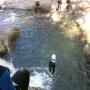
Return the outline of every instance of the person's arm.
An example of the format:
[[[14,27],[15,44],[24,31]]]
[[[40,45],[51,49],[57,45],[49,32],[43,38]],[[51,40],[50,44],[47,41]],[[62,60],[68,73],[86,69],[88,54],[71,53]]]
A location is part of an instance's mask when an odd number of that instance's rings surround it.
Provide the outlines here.
[[[16,90],[14,86],[10,77],[10,74],[8,70],[6,70],[6,72],[5,70],[0,78],[0,86],[1,90]]]

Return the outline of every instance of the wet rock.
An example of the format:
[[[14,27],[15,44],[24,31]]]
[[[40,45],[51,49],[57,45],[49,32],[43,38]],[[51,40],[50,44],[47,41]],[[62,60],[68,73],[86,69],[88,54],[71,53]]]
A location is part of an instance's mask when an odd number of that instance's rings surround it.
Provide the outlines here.
[[[84,46],[85,45],[88,43],[88,38],[87,33],[82,31],[81,34],[80,38]]]
[[[8,33],[8,51],[11,52],[9,51],[13,50],[13,45],[14,47],[15,42],[20,35],[20,29],[17,27],[13,27]]]
[[[13,27],[13,28],[8,31],[9,30],[0,30],[0,57],[2,57],[2,58],[8,54],[10,53],[13,48],[15,42],[19,36],[20,34],[20,29],[16,27]]]
[[[2,58],[6,55],[8,51],[7,48],[4,43],[4,40],[0,39],[0,57]]]
[[[0,30],[0,57],[4,57],[7,53],[7,49],[4,43],[4,39],[2,30]]]
[[[90,64],[90,43],[88,44],[86,44],[83,51],[84,56],[86,60],[86,63],[89,64]]]
[[[62,18],[64,16],[59,12],[55,12],[57,11],[53,12],[50,14],[51,19],[55,22],[59,22]]]

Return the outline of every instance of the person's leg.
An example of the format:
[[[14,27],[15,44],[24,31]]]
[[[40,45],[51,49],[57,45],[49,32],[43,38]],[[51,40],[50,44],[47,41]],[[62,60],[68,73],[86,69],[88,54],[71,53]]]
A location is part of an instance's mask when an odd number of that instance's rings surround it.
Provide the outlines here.
[[[52,68],[53,68],[52,72],[52,76],[53,75],[55,71],[55,67],[56,67],[54,62]]]
[[[35,14],[37,11],[37,7],[35,7]]]
[[[61,11],[61,3],[59,6],[59,7]]]
[[[56,9],[57,12],[59,9],[59,4]]]
[[[40,9],[39,5],[38,7],[38,9],[37,13],[39,13]]]
[[[29,73],[26,69],[22,69],[24,70],[17,71],[12,78],[12,79],[18,86],[17,85],[17,90],[20,90],[18,89],[23,90],[28,90],[29,82]]]
[[[51,64],[53,63],[49,62],[49,70],[51,74],[52,65]]]

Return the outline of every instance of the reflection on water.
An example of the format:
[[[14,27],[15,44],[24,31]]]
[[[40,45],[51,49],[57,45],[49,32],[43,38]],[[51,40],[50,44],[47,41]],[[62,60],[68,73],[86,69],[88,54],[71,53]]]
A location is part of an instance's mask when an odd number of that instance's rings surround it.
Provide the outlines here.
[[[14,23],[21,28],[21,37],[17,40],[13,54],[13,55],[10,56],[13,58],[13,62],[15,66],[16,67],[18,68],[25,67],[29,69],[31,68],[31,85],[43,87],[49,90],[86,90],[86,81],[85,76],[80,77],[80,70],[79,65],[80,67],[80,61],[83,60],[83,56],[80,53],[80,45],[81,45],[79,41],[75,41],[70,39],[64,32],[65,31],[61,29],[57,26],[59,25],[52,25],[50,21],[46,18],[42,16],[40,17],[31,14],[28,12],[18,11],[16,12],[18,16]],[[48,71],[48,62],[53,52],[54,53],[55,53],[57,57],[57,61],[56,70],[54,76],[51,76]],[[49,86],[48,84],[50,84],[50,88]],[[36,68],[39,67],[39,69]],[[46,81],[45,79],[46,77]],[[46,83],[47,82],[49,83]]]

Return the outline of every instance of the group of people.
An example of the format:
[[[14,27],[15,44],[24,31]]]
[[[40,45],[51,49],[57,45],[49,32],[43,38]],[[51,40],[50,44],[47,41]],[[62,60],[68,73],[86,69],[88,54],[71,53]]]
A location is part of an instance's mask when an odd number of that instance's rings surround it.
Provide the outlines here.
[[[62,0],[57,0],[57,6],[56,10],[61,10]],[[70,9],[71,5],[71,1],[69,0],[66,1],[67,5],[66,8],[67,10]]]
[[[38,13],[40,12],[40,4],[39,0],[36,0],[35,7],[35,12]],[[57,2],[56,11],[61,10],[62,0],[57,0]],[[66,9],[68,10],[71,6],[71,1],[69,0],[66,1],[67,4]]]

